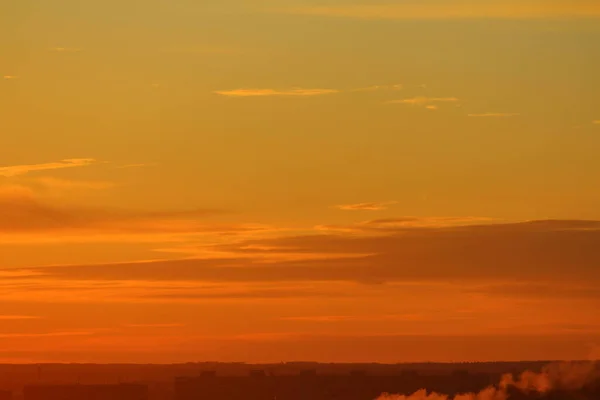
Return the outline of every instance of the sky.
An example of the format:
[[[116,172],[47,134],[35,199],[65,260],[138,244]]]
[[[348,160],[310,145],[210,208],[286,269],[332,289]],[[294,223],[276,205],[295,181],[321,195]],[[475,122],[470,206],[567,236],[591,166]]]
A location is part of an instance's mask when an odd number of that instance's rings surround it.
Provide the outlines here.
[[[189,0],[7,0],[0,11],[0,362],[181,362],[203,360],[259,362],[299,361],[376,362],[584,359],[600,357],[600,156],[600,23],[600,3],[589,0],[209,0],[201,2]]]

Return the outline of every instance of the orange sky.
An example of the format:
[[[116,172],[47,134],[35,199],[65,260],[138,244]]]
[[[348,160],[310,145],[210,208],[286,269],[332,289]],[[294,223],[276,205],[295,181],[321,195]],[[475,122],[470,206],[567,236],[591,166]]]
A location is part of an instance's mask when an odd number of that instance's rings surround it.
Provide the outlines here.
[[[586,0],[448,0],[363,2],[359,0],[220,1],[138,2],[109,0],[101,2],[23,0],[11,3],[0,17],[0,361],[176,362],[202,360],[265,362],[291,360],[388,362],[597,358],[600,354],[600,185],[600,100],[599,5]]]

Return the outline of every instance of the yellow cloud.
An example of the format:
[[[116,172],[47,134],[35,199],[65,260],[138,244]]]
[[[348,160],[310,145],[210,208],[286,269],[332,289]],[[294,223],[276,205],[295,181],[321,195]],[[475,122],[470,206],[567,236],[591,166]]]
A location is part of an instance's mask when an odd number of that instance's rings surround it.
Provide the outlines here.
[[[339,93],[339,90],[331,89],[297,89],[285,90],[263,89],[234,89],[236,90],[221,91],[217,91],[214,93],[221,95],[231,97],[256,97],[279,96],[290,96],[299,97],[314,96],[330,94]]]
[[[600,120],[597,120],[593,121],[593,124],[599,124],[600,126]]]
[[[422,19],[463,19],[486,18],[515,19],[575,18],[600,18],[600,5],[597,1],[575,0],[560,0],[552,2],[509,1],[489,1],[461,0],[463,1],[427,2],[413,2],[406,4],[374,4],[306,7],[280,10],[280,12],[303,15],[313,15],[367,19],[384,19],[399,20]]]
[[[97,160],[90,158],[79,158],[75,159],[66,159],[56,162],[37,164],[16,165],[12,166],[0,167],[0,176],[8,177],[27,174],[31,172],[40,171],[60,169],[68,168],[89,166],[98,162]]]
[[[377,235],[383,233],[408,228],[447,228],[459,226],[463,226],[478,225],[484,223],[493,223],[495,219],[483,217],[415,217],[408,216],[408,217],[378,219],[365,221],[349,225],[319,225],[314,227],[315,230],[325,232],[331,232],[355,234],[368,234],[372,233]]]
[[[355,211],[358,210],[361,210],[376,211],[388,209],[387,205],[392,205],[398,203],[395,201],[389,201],[385,202],[369,202],[353,204],[341,205],[334,206],[341,210]]]
[[[390,104],[405,104],[412,105],[423,106],[430,109],[437,109],[435,108],[431,108],[427,106],[433,103],[440,103],[457,102],[460,100],[455,97],[441,97],[433,98],[422,96],[416,96],[418,97],[396,100],[392,100],[387,103]]]
[[[215,91],[214,93],[225,96],[234,97],[256,97],[279,96],[294,96],[298,97],[305,96],[314,96],[339,93],[363,92],[367,92],[387,90],[394,91],[403,89],[403,84],[394,84],[392,85],[378,85],[344,90],[336,89],[308,89],[296,88],[288,90],[264,89],[239,89],[223,91]]]
[[[397,84],[393,85],[376,85],[362,88],[352,89],[349,91],[354,92],[374,91],[383,90],[399,90],[403,89],[403,85],[401,84]]]
[[[5,75],[4,74],[3,79],[8,80],[17,79],[17,76],[11,75]]]

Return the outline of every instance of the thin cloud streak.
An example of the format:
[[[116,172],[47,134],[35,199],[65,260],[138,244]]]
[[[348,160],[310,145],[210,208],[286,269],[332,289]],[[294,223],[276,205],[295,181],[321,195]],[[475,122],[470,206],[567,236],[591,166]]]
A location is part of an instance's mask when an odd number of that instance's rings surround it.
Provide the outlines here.
[[[434,108],[430,108],[433,103],[455,103],[461,101],[455,97],[434,97],[416,96],[418,97],[404,99],[394,100],[388,101],[387,104],[404,104],[416,106],[422,106],[431,109],[437,109],[439,106],[433,105]]]
[[[127,324],[124,326],[131,328],[167,328],[184,327],[185,325],[186,324],[176,323],[156,323],[154,324]]]
[[[219,91],[215,91],[214,93],[225,96],[232,97],[267,97],[271,96],[288,97],[305,97],[332,94],[359,92],[371,92],[384,90],[395,91],[403,89],[403,85],[399,84],[395,84],[393,85],[377,85],[366,87],[345,90],[339,89],[310,89],[296,88],[287,90],[267,89],[240,89]]]
[[[85,336],[94,335],[96,332],[82,331],[66,331],[64,332],[59,332],[37,333],[18,333],[4,334],[0,334],[0,339],[21,338],[38,338],[53,337],[76,336]]]
[[[209,281],[202,282],[190,280],[167,281],[149,280],[97,280],[75,279],[76,280],[34,277],[28,278],[22,277],[0,281],[0,301],[7,303],[25,301],[46,302],[50,301],[57,304],[130,303],[128,304],[227,302],[242,300],[247,302],[254,301],[258,302],[275,299],[279,301],[303,299],[363,297],[366,293],[351,293],[352,289],[356,289],[356,284],[333,284],[329,282],[324,283],[282,282],[227,282],[213,283]],[[181,323],[130,323],[123,326],[130,328],[174,328],[185,325]]]
[[[467,226],[494,222],[494,219],[483,217],[416,217],[409,216],[405,217],[387,218],[381,219],[369,220],[350,225],[319,225],[314,228],[318,231],[349,232],[367,234],[374,232],[380,233],[386,231],[393,231],[404,228],[447,228],[459,226]]]
[[[352,211],[377,211],[389,209],[388,208],[389,205],[397,204],[397,201],[389,201],[385,202],[370,202],[351,204],[342,205],[338,205],[334,207],[341,210]]]
[[[377,20],[437,20],[460,19],[478,19],[487,18],[516,20],[521,19],[553,19],[594,18],[600,17],[600,6],[596,2],[572,1],[550,4],[539,2],[528,4],[524,1],[496,2],[461,1],[460,3],[454,2],[440,2],[436,4],[375,4],[301,7],[273,10],[275,12],[287,14]]]
[[[246,49],[227,47],[173,47],[171,48],[166,48],[161,50],[161,52],[166,53],[170,53],[174,54],[178,53],[183,54],[214,54],[229,55],[249,52],[252,50]]]
[[[430,316],[423,314],[390,314],[388,315],[335,315],[313,316],[283,317],[279,319],[284,321],[305,322],[323,322],[327,323],[348,322],[368,322],[391,321],[430,321],[428,320],[442,322],[442,319],[438,315]]]
[[[76,158],[74,159],[66,159],[56,162],[36,164],[29,164],[0,167],[0,176],[10,177],[27,174],[33,172],[51,170],[89,166],[98,163],[97,159],[89,158]]]
[[[30,320],[39,319],[42,317],[37,316],[17,315],[0,315],[0,321],[11,321],[26,320]]]
[[[155,163],[133,163],[131,164],[126,164],[118,166],[117,166],[114,168],[121,169],[136,168],[140,168],[153,167],[159,165]]]
[[[520,116],[520,114],[518,113],[481,113],[477,114],[468,114],[469,117],[493,117],[491,118],[498,117],[500,118],[505,117],[509,117]]]
[[[249,232],[264,229],[264,226],[252,225],[228,225],[206,224],[200,220],[205,217],[223,214],[224,210],[210,209],[196,209],[180,211],[150,211],[144,212],[132,210],[55,205],[38,199],[31,189],[14,185],[6,187],[0,186],[0,242],[5,242],[2,233],[13,239],[18,235],[31,235],[40,234],[50,240],[65,240],[69,235],[80,236],[84,239],[98,239],[97,235],[117,235],[128,234],[147,235],[185,233]],[[52,231],[57,235],[46,235]]]
[[[82,52],[83,50],[79,48],[58,47],[57,47],[55,47],[50,50],[54,52],[65,53],[75,53]]]
[[[304,97],[315,96],[339,93],[339,90],[331,89],[297,89],[285,90],[263,89],[234,89],[236,90],[216,91],[215,93],[223,96],[232,97],[267,97],[272,96],[295,97]]]
[[[378,85],[367,87],[354,89],[350,89],[349,92],[367,92],[371,91],[388,90],[402,90],[404,85],[400,84],[396,84],[394,85]]]
[[[114,187],[117,185],[115,183],[107,181],[87,181],[69,180],[51,177],[42,177],[35,179],[35,182],[49,189],[66,190],[88,189],[93,190],[100,190],[109,189]]]

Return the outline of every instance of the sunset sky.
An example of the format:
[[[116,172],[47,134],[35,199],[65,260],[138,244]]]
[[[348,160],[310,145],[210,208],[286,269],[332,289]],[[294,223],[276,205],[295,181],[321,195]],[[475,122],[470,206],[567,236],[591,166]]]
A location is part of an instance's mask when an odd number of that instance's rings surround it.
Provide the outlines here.
[[[180,362],[202,360],[262,362],[304,361],[453,361],[600,358],[600,3],[596,0],[32,0],[7,0],[0,9],[0,362]]]

